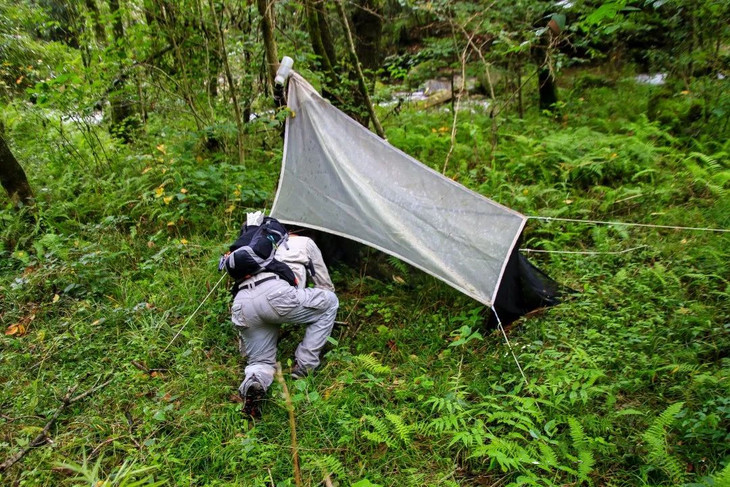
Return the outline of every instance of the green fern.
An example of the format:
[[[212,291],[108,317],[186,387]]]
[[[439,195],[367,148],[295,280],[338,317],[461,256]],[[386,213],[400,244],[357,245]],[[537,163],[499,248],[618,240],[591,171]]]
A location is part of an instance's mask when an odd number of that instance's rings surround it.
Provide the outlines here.
[[[590,443],[581,424],[574,417],[568,417],[567,421],[569,426],[573,447],[577,452],[578,469],[576,474],[581,481],[590,481],[588,476],[592,471],[595,464],[595,460]]]
[[[730,486],[730,464],[727,464],[724,469],[716,473],[711,477],[712,481],[712,485],[719,486],[717,487],[724,486]]]
[[[498,438],[492,434],[488,434],[489,443],[476,448],[470,457],[473,458],[487,457],[498,464],[503,472],[506,472],[513,469],[519,469],[522,464],[535,464],[537,461],[528,449],[522,446],[515,441],[503,438]]]
[[[346,478],[346,470],[345,468],[339,459],[331,455],[306,455],[303,464],[307,466],[310,471],[319,475],[319,479],[325,478],[334,475],[340,478]]]
[[[556,454],[552,448],[545,443],[541,442],[537,444],[540,451],[540,467],[546,470],[549,470],[549,467],[554,467],[558,465],[558,459]]]
[[[658,466],[676,483],[680,483],[684,478],[684,469],[681,464],[676,458],[672,457],[667,447],[667,429],[675,422],[675,416],[679,413],[683,406],[684,402],[679,402],[669,406],[667,409],[656,418],[642,437],[648,449],[648,458],[651,463]]]
[[[388,264],[396,271],[402,274],[408,274],[408,266],[404,262],[397,258],[390,255],[387,259]]]
[[[386,413],[387,422],[382,419],[372,415],[365,415],[361,418],[361,422],[368,425],[373,429],[364,429],[361,434],[369,440],[379,444],[384,443],[389,447],[408,446],[412,445],[412,433],[416,428],[411,425],[407,425],[401,416],[393,413]]]
[[[372,374],[377,375],[387,374],[391,371],[390,367],[384,365],[376,358],[371,354],[361,354],[353,357],[353,359],[361,365],[364,369]]]
[[[415,427],[406,424],[403,418],[399,415],[392,413],[387,413],[385,418],[393,425],[392,431],[396,432],[394,436],[398,438],[403,444],[408,445],[412,442],[411,438]]]

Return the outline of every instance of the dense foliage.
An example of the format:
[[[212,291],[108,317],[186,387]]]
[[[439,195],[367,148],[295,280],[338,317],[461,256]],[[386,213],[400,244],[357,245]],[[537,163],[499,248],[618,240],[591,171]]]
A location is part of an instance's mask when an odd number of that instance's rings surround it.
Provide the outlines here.
[[[247,210],[271,207],[279,171],[285,110],[276,111],[270,96],[256,6],[243,2],[146,0],[65,2],[0,0],[0,131],[27,172],[35,194],[35,205],[18,208],[0,194],[0,463],[29,446],[59,410],[70,388],[94,392],[63,409],[37,446],[0,475],[2,485],[295,485],[291,438],[282,387],[275,382],[261,422],[242,417],[236,392],[244,365],[229,320],[230,296],[216,271],[217,258],[234,237]],[[727,233],[530,220],[523,245],[532,261],[575,292],[563,304],[519,321],[502,334],[486,327],[483,306],[396,260],[365,249],[356,267],[336,263],[331,269],[342,307],[323,367],[306,380],[286,381],[294,405],[303,485],[459,485],[730,485],[730,247]],[[379,70],[370,70],[378,112],[390,143],[481,194],[528,215],[720,229],[730,229],[730,166],[727,3],[715,0],[446,2],[392,2],[371,0],[347,4],[349,14],[369,8],[383,17]],[[279,52],[295,57],[295,68],[332,95],[333,103],[360,114],[342,32],[332,4],[277,2]],[[451,78],[457,92],[461,73],[495,98],[455,96],[453,104],[426,110],[416,102],[386,100],[435,76]],[[340,61],[335,84],[312,53],[305,13],[314,4],[329,17]],[[541,112],[534,72],[548,64],[560,87],[558,105]],[[278,350],[286,370],[302,329],[286,324]],[[222,57],[230,64],[244,124],[237,126]],[[636,73],[664,73],[662,85],[638,83]],[[544,30],[550,18],[567,25],[557,37]],[[225,37],[225,51],[216,35],[218,24]]]

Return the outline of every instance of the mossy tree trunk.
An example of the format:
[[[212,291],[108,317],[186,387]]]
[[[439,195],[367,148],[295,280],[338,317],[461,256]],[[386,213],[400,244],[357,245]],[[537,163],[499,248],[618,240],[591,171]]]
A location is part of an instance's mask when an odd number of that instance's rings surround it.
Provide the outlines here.
[[[375,73],[381,65],[383,58],[382,52],[380,48],[383,24],[383,17],[380,13],[378,2],[371,0],[357,0],[356,7],[350,17],[354,38],[356,39],[355,46],[356,53],[365,75],[369,84],[374,85]],[[358,106],[365,106],[368,101],[364,93],[357,92],[355,101]],[[361,116],[363,125],[368,126],[371,116],[367,113]]]
[[[6,142],[4,136],[0,133],[0,182],[8,194],[11,200],[17,206],[22,205],[31,205],[33,197],[32,190],[22,166],[18,162]]]
[[[111,117],[111,125],[110,129],[112,133],[121,137],[125,142],[129,142],[131,139],[129,123],[131,118],[134,113],[134,106],[132,101],[126,93],[126,80],[124,76],[119,76],[114,82],[114,90],[110,95]],[[125,35],[122,17],[123,13],[120,7],[119,0],[109,0],[109,8],[112,15],[112,26],[113,36],[116,46],[116,53],[119,63],[119,72],[123,73],[123,64],[126,57],[126,52],[122,46],[126,44],[125,39]]]

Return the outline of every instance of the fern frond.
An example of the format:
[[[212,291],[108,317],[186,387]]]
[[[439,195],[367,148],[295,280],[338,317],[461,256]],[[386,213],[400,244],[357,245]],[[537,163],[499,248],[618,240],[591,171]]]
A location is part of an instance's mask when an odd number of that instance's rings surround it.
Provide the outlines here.
[[[333,456],[329,455],[316,455],[308,458],[308,461],[312,466],[319,470],[322,478],[335,475],[341,478],[346,478],[346,471],[340,460]]]
[[[393,256],[389,256],[387,259],[388,264],[392,267],[398,272],[402,274],[408,274],[408,266],[404,262]]]
[[[493,436],[489,434],[490,442],[475,449],[470,458],[477,458],[486,456],[496,461],[500,466],[503,472],[518,468],[523,463],[535,464],[536,461],[525,448],[516,442]]]
[[[725,486],[730,485],[730,463],[721,471],[716,473],[711,477],[713,481],[715,486]]]
[[[642,437],[647,446],[649,461],[658,466],[676,483],[681,483],[684,477],[684,469],[679,461],[671,455],[667,447],[667,428],[671,426],[675,421],[675,417],[680,411],[685,403],[679,402],[669,406],[667,409],[656,418]]]
[[[569,427],[570,431],[570,435],[573,443],[573,447],[579,452],[588,448],[584,430],[581,424],[573,417],[568,417],[567,420]]]
[[[384,365],[376,358],[371,354],[361,354],[353,357],[354,361],[358,362],[364,369],[373,374],[386,374],[391,371],[390,367]]]
[[[589,481],[588,473],[592,472],[595,461],[593,453],[589,450],[580,450],[578,453],[579,462],[578,471],[578,478],[583,481]]]
[[[558,461],[557,456],[552,448],[545,443],[541,442],[537,444],[540,451],[540,465],[542,466],[553,467],[557,465]]]
[[[411,426],[406,424],[403,418],[399,415],[392,413],[387,413],[386,417],[393,427],[393,431],[395,431],[395,435],[403,444],[407,446],[411,444],[411,438],[414,428]]]
[[[362,434],[364,437],[375,443],[379,444],[383,443],[390,447],[395,447],[397,443],[394,437],[390,433],[388,425],[381,419],[371,415],[365,415],[361,418],[361,422],[369,424],[373,430],[363,429]]]

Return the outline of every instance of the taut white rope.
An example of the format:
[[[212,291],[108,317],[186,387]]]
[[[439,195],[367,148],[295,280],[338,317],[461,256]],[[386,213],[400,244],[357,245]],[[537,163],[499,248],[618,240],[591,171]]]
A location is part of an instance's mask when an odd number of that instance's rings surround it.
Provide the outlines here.
[[[603,252],[597,251],[568,251],[552,250],[530,249],[518,249],[523,252],[540,253],[570,254],[593,255],[616,255],[628,253],[636,250],[649,247],[648,245],[642,245],[640,246],[620,251],[607,251]]]
[[[652,228],[671,229],[679,230],[702,231],[725,233],[730,233],[730,229],[724,229],[700,227],[675,226],[667,225],[648,224],[625,222],[589,220],[565,218],[548,217],[538,216],[528,216],[527,219],[533,219],[549,221],[559,221],[589,224],[620,225]]]
[[[529,387],[529,383],[527,378],[515,354],[501,322],[501,321],[495,308],[492,306],[491,308],[497,320],[498,327],[502,333],[508,347],[519,370],[526,385]]]
[[[166,352],[168,349],[177,338],[187,325],[207,300],[214,291],[227,275],[228,274],[224,273],[219,280],[213,287],[196,309],[187,319],[183,325],[170,342],[165,348],[162,353]]]

